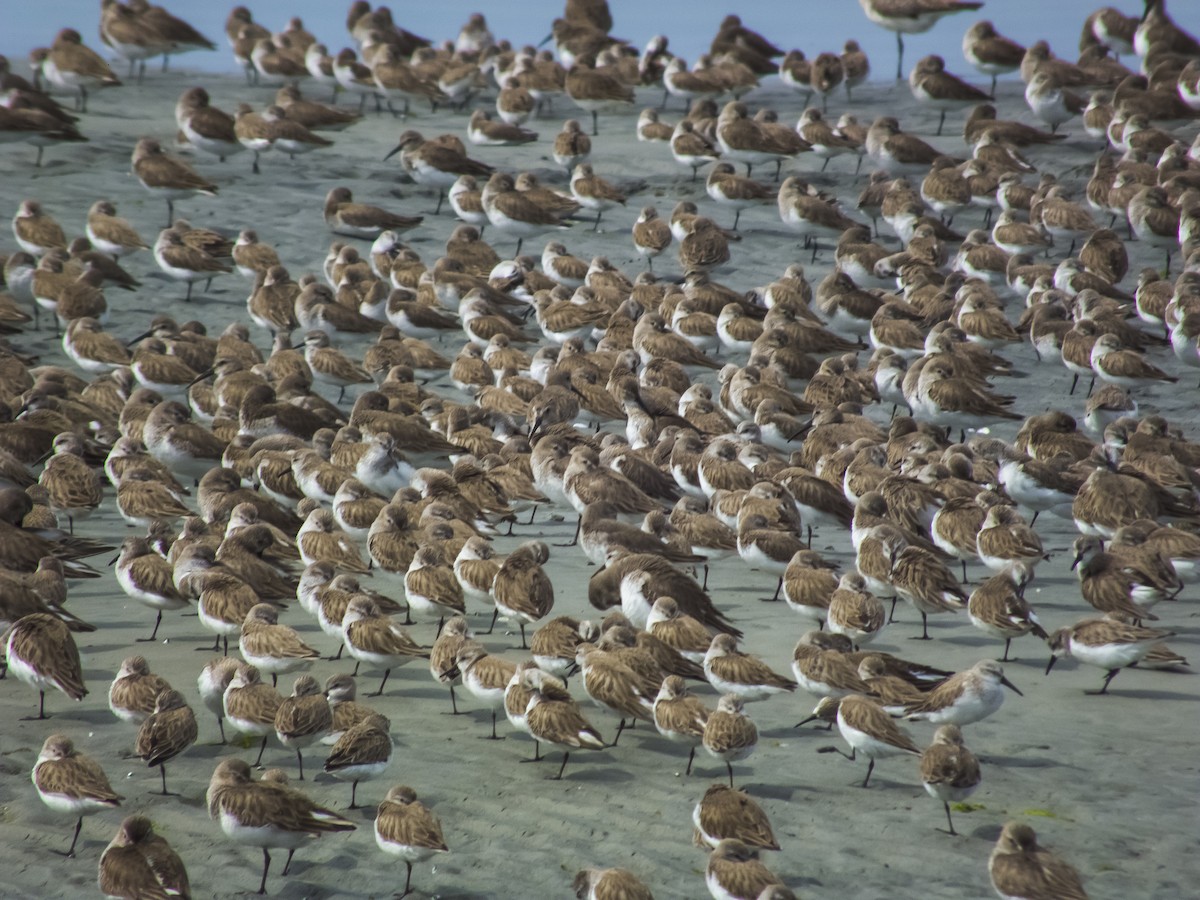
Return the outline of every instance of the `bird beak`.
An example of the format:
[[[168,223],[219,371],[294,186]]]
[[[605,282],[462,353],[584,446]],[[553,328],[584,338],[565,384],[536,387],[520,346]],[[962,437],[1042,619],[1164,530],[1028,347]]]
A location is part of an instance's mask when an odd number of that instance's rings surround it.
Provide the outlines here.
[[[572,662],[566,673],[568,677],[575,674],[580,671],[580,667],[578,663]]]
[[[120,554],[118,554],[111,559],[108,564],[110,566],[114,565],[119,559],[120,558]]]
[[[148,337],[152,334],[152,331],[147,331],[140,334],[136,337],[127,342],[126,347],[131,347]]]
[[[209,378],[213,373],[213,369],[210,368],[199,374],[192,381],[188,383],[187,387],[189,388],[194,385]]]
[[[451,668],[445,672],[446,677],[453,679],[461,678],[461,669],[456,665]]]
[[[1052,654],[1049,660],[1045,670],[1045,674],[1048,675],[1054,666],[1058,659],[1057,655]]]
[[[397,144],[397,146],[384,156],[384,161],[389,159],[401,150],[401,146]]]
[[[1002,676],[1000,680],[1001,684],[1007,687],[1022,697],[1023,693],[1005,677]],[[1058,657],[1052,657],[1052,659],[1056,659]],[[1047,672],[1050,671],[1048,667]]]
[[[544,46],[551,41],[553,37],[553,33],[551,32],[536,45],[540,48]]]
[[[1080,555],[1076,555],[1072,562],[1071,569],[1074,570],[1076,569],[1082,558],[1082,554],[1078,554]]]
[[[819,720],[820,718],[819,716],[814,714],[804,719],[795,725],[794,728],[798,728],[802,726],[811,722]]]

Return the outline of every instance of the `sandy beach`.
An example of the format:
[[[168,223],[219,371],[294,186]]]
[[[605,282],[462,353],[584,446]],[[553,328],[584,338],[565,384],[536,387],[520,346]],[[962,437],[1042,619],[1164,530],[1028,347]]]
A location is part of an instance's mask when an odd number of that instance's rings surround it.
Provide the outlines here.
[[[965,728],[967,745],[981,758],[983,784],[955,819],[959,837],[942,834],[943,810],[920,785],[916,757],[881,759],[868,789],[860,788],[865,766],[819,750],[843,741],[817,726],[794,727],[817,701],[802,691],[747,706],[760,734],[756,753],[733,767],[737,784],[765,807],[783,850],[763,858],[801,897],[991,897],[986,860],[1003,822],[1020,818],[1079,869],[1093,898],[1179,898],[1196,891],[1199,690],[1191,672],[1122,671],[1107,697],[1086,696],[1104,677],[1100,670],[1064,660],[1046,677],[1047,647],[1030,636],[1015,641],[1005,675],[1019,688],[994,716]],[[409,784],[440,817],[451,852],[414,868],[415,897],[566,898],[575,871],[586,866],[628,867],[661,898],[703,898],[706,854],[692,844],[691,811],[709,784],[726,780],[724,764],[698,750],[694,774],[685,778],[686,753],[641,723],[612,750],[573,754],[562,782],[547,781],[561,759],[556,748],[541,765],[525,764],[533,744],[501,722],[502,741],[487,741],[490,713],[460,689],[460,716],[450,716],[447,692],[417,663],[393,672],[384,696],[368,701],[390,716],[397,749],[386,777],[360,785],[352,834],[327,836],[300,850],[286,879],[277,853],[267,890],[278,898],[386,897],[403,888],[404,866],[378,851],[371,831],[376,805],[391,784]],[[203,796],[216,761],[234,752],[252,760],[257,750],[217,745],[217,724],[200,703],[195,681],[213,640],[194,617],[167,613],[155,644],[133,642],[149,633],[154,614],[125,596],[102,557],[103,578],[71,582],[69,608],[99,628],[78,638],[89,695],[77,705],[58,693],[46,697],[49,720],[35,721],[37,693],[10,676],[0,684],[0,848],[6,897],[94,896],[97,860],[123,815],[144,811],[187,862],[195,897],[228,897],[257,888],[261,852],[228,840],[209,817]],[[0,154],[0,208],[6,223],[24,198],[37,198],[71,235],[82,234],[88,205],[106,198],[151,242],[166,222],[165,203],[146,194],[129,170],[136,139],[152,135],[219,185],[219,195],[176,202],[176,215],[228,234],[250,227],[275,248],[293,276],[319,271],[331,239],[320,210],[327,190],[347,185],[358,199],[426,220],[403,238],[432,267],[457,221],[429,190],[405,181],[396,159],[383,161],[404,128],[465,136],[467,114],[416,106],[409,120],[371,113],[327,148],[293,160],[267,153],[256,176],[245,153],[223,162],[176,147],[173,106],[183,89],[202,83],[220,109],[270,103],[277,86],[248,87],[242,77],[151,72],[144,84],[95,92],[80,126],[90,142],[48,148],[42,168],[33,168],[34,148],[9,143]],[[557,237],[583,259],[604,256],[631,277],[643,270],[628,231],[642,206],[653,205],[665,216],[679,200],[692,200],[727,227],[733,212],[717,208],[661,143],[639,143],[635,133],[636,112],[661,100],[659,89],[642,88],[633,111],[602,117],[590,162],[599,176],[643,186],[594,230],[583,218]],[[137,652],[189,699],[200,723],[200,741],[167,767],[173,797],[158,796],[159,774],[131,756],[135,732],[107,709],[107,689],[123,658]],[[107,291],[111,333],[130,340],[157,314],[202,321],[212,336],[246,315],[250,281],[231,273],[184,303],[184,286],[166,280],[147,252],[126,259],[141,289]],[[85,818],[77,859],[62,859],[74,822],[43,807],[28,778],[44,738],[59,731],[100,762],[124,800],[121,809]],[[709,584],[712,600],[746,634],[742,647],[789,675],[792,647],[810,625],[781,603],[767,603],[776,579],[733,558],[713,566]],[[715,277],[740,292],[766,284],[799,261],[814,287],[834,266],[830,248],[812,264],[771,204],[743,211],[730,266]],[[957,672],[1001,652],[1003,645],[972,627],[965,613],[930,618],[931,642],[920,642],[918,614],[904,605],[872,647]],[[1027,595],[1048,631],[1091,616],[1071,568],[1072,521],[1043,514],[1036,526],[1049,553]],[[830,97],[829,119],[849,110],[864,124],[888,114],[951,155],[967,156],[958,113],[936,139],[937,114],[916,104],[905,83],[876,82]],[[1042,364],[1025,342],[1004,351],[1022,377],[997,380],[1023,416],[1058,408],[1082,420],[1085,401],[1063,366]],[[541,137],[522,148],[468,147],[472,157],[564,187],[567,178],[550,157],[550,145],[564,118],[584,115],[563,97],[549,114],[528,123]],[[1195,376],[1160,347],[1149,358],[1181,379],[1179,385],[1135,390],[1143,414],[1159,413],[1197,439]],[[594,570],[577,547],[552,547],[553,615],[601,618],[588,603],[586,585]],[[1062,145],[1026,151],[1039,170],[1052,172],[1079,197],[1100,148],[1075,121]],[[783,167],[838,197],[850,212],[871,168],[856,177],[852,158],[835,159],[824,173],[811,154]],[[1155,609],[1174,649],[1194,660],[1200,655],[1195,589]],[[500,554],[535,536],[555,545],[571,539],[574,512],[558,507],[494,542]],[[42,328],[12,337],[11,345],[49,365],[72,366],[43,313]],[[768,105],[793,124],[803,109],[801,99],[771,77],[745,98],[753,110]],[[117,544],[128,534],[109,488],[103,506],[75,531]],[[855,564],[849,534],[823,527],[813,546],[848,570]],[[300,785],[319,802],[343,810],[350,786],[318,773]],[[325,654],[337,649],[296,604],[281,616]],[[1018,84],[1000,84],[999,116],[1033,122]],[[482,640],[490,651],[520,661],[519,634],[501,629]],[[606,740],[615,735],[617,716],[589,704],[574,678],[571,687]],[[1133,242],[1128,289],[1142,266],[1162,266],[1162,253]],[[263,762],[295,774],[294,754],[272,739]],[[654,266],[660,278],[682,275],[674,245]],[[351,665],[320,660],[310,670],[319,681]],[[918,745],[928,746],[934,727],[906,723]],[[981,211],[969,211],[953,223],[962,230],[981,226]],[[501,257],[513,254],[513,240],[487,230]],[[437,623],[423,620],[411,632],[431,645]],[[428,387],[460,402],[464,397],[443,378]],[[319,773],[323,748],[306,751],[306,770]],[[251,325],[253,341],[266,353],[271,336]],[[472,627],[486,629],[488,610],[471,609]],[[867,414],[886,423],[890,408],[877,403]],[[991,434],[1011,441],[1015,423],[993,428]],[[977,563],[968,569],[973,585],[990,573]],[[718,696],[705,684],[695,690],[712,707]],[[359,693],[374,689],[376,675],[364,671]],[[676,100],[662,117],[673,123],[683,114]],[[327,89],[304,86],[313,99],[328,100]],[[956,43],[967,21],[944,28]],[[364,340],[341,347],[361,359]],[[1020,315],[1020,300],[1009,297],[1011,322]],[[544,241],[533,238],[523,252],[539,254]],[[877,72],[889,73],[895,59],[878,59]],[[951,69],[968,71],[954,48]],[[6,230],[0,254],[16,249]],[[453,357],[461,337],[439,348]]]

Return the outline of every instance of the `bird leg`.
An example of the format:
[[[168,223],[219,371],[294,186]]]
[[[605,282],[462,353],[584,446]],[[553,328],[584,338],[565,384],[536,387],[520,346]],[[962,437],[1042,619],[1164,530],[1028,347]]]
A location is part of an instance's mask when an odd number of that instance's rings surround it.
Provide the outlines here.
[[[957,836],[958,834],[953,825],[949,803],[945,801],[943,801],[944,808],[946,813],[948,825],[949,825],[948,834]]]
[[[871,757],[869,764],[866,776],[862,784],[862,787],[865,788],[868,786],[869,780],[873,771],[875,760]]]
[[[81,830],[83,818],[81,815],[77,821],[71,845],[65,855],[68,858],[75,858],[75,849]]]
[[[897,31],[898,61],[896,79],[898,81],[902,80],[902,66],[904,47],[902,34]]]
[[[297,747],[296,753],[297,757],[299,774],[298,775],[298,780],[304,780],[303,769],[303,765],[301,749]]]
[[[569,752],[564,751],[564,755],[563,760],[557,775],[551,777],[550,780],[561,780],[569,757]]]
[[[255,769],[261,767],[261,759],[267,744],[268,736],[264,734],[262,741],[259,754],[254,765]]]
[[[147,638],[141,638],[135,640],[138,642],[153,642],[156,636],[157,630],[161,622],[162,614],[162,610],[160,609],[157,616],[155,625],[151,635]]]
[[[732,766],[730,761],[726,760],[726,762],[730,788],[733,789],[734,785]]]
[[[286,859],[284,867],[281,874],[285,876],[288,874],[290,868],[290,864],[294,855],[295,850],[294,848],[289,850],[288,855]]]
[[[592,135],[594,136],[598,135],[598,124],[597,111],[593,110],[591,113],[593,124],[593,128]]]
[[[936,134],[937,136],[941,136],[943,130],[944,122],[946,115],[946,110],[942,110],[940,115],[938,128]]]
[[[263,848],[264,865],[262,878],[259,889],[257,893],[261,895],[266,895],[266,882],[270,864],[270,856],[266,847]]]
[[[377,691],[368,695],[374,697],[381,696],[384,690],[384,686],[390,675],[390,667],[385,672],[384,676]]]
[[[1085,691],[1086,694],[1093,695],[1103,695],[1107,693],[1110,682],[1114,679],[1119,672],[1121,668],[1116,668],[1108,671],[1103,682],[1101,690],[1095,691]]]
[[[356,803],[356,792],[358,780],[354,780],[352,783],[352,793],[351,802],[348,809],[356,809],[359,807]]]
[[[693,746],[690,750],[688,762],[685,774],[690,776],[691,772],[695,753],[695,747]]]

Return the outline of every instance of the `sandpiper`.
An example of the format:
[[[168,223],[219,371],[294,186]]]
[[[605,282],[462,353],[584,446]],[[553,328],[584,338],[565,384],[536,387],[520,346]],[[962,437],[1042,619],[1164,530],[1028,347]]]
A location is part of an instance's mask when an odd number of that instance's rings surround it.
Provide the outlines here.
[[[536,741],[552,743],[563,748],[564,754],[561,766],[554,780],[561,780],[571,749],[601,750],[606,746],[600,734],[586,720],[561,680],[536,668],[523,670],[521,685],[530,695],[526,711],[526,718],[529,729]]]
[[[332,232],[352,237],[377,238],[384,230],[403,231],[416,227],[424,220],[422,216],[405,216],[389,212],[378,207],[354,202],[351,190],[345,187],[338,187],[328,191],[323,212],[326,223]]]
[[[983,2],[963,2],[959,0],[917,0],[913,2],[906,0],[859,0],[864,12],[870,20],[888,30],[895,32],[897,36],[898,57],[896,81],[901,80],[904,48],[903,34],[920,34],[928,31],[944,16],[959,12],[977,10],[983,6]]]
[[[88,693],[84,684],[79,653],[69,628],[59,617],[46,613],[33,613],[17,620],[8,630],[5,646],[7,669],[21,681],[39,690],[39,719],[46,718],[44,707],[45,690],[53,688],[80,702]]]
[[[705,873],[705,881],[712,898],[736,898],[742,900],[765,897],[769,900],[796,896],[784,885],[782,880],[759,860],[759,850],[734,838],[720,841],[709,855]],[[781,889],[782,895],[775,892]]]
[[[920,764],[922,783],[929,794],[943,803],[950,835],[956,835],[950,809],[950,802],[960,803],[974,793],[981,781],[980,767],[976,756],[965,746],[960,728],[953,723],[939,727],[930,746],[922,753]]]
[[[770,850],[778,850],[779,846],[767,815],[754,799],[743,792],[729,788],[719,782],[709,785],[704,795],[694,808],[692,818],[695,831],[695,843],[714,849],[723,839],[734,838],[752,847]]]
[[[216,766],[205,797],[209,813],[227,836],[241,843],[262,847],[264,864],[259,893],[265,893],[267,876],[270,864],[269,848],[288,848],[288,857],[282,874],[286,875],[294,851],[321,834],[355,830],[356,826],[332,811],[314,803],[302,793],[284,784],[252,780],[249,765],[240,759],[224,759]]]
[[[411,876],[413,863],[423,861],[441,853],[449,852],[438,817],[417,798],[417,793],[410,787],[398,785],[391,788],[378,808],[374,828],[376,842],[382,851],[403,860],[406,866],[406,884],[402,896],[407,896],[411,891]]]
[[[909,75],[910,89],[918,101],[925,103],[940,112],[937,135],[941,135],[946,112],[993,100],[991,96],[945,71],[945,61],[939,56],[931,55],[920,59]]]
[[[109,66],[95,51],[83,44],[78,32],[70,28],[64,28],[57,35],[53,44],[38,66],[42,75],[53,85],[62,91],[76,94],[76,109],[83,113],[87,112],[88,89],[112,86],[121,86],[121,82]]]
[[[1002,667],[994,661],[985,660],[975,664],[971,668],[951,676],[927,694],[921,702],[908,708],[907,717],[913,720],[925,720],[938,724],[942,723],[964,725],[978,721],[992,714],[1002,705],[1004,698],[1003,686],[1021,695],[1020,691],[1004,676]]]
[[[53,811],[78,816],[72,842],[65,855],[73,859],[84,816],[102,810],[116,808],[124,798],[113,790],[108,779],[100,765],[90,757],[76,750],[73,741],[64,734],[53,734],[46,738],[32,770],[32,780],[41,800]]]
[[[994,888],[1000,896],[1019,900],[1088,900],[1078,872],[1069,863],[1038,845],[1036,834],[1031,827],[1023,823],[1012,821],[1005,824],[988,861],[989,874]]]
[[[598,134],[598,112],[627,108],[633,104],[635,99],[633,90],[615,77],[605,72],[580,65],[576,65],[569,70],[566,77],[565,88],[567,94],[578,106],[591,114],[593,125],[592,135]]]
[[[98,883],[101,891],[109,896],[189,896],[190,888],[187,872],[182,860],[165,839],[155,833],[150,819],[143,815],[133,815],[123,820],[115,835],[100,857]]]
[[[979,72],[992,77],[990,92],[995,93],[997,76],[1015,71],[1019,68],[1025,53],[1025,47],[997,32],[992,22],[984,20],[975,23],[964,34],[962,45],[964,56]]]
[[[166,154],[157,140],[145,137],[139,140],[132,154],[132,164],[135,175],[146,190],[165,199],[168,206],[168,228],[173,224],[173,201],[201,194],[215,197],[218,187],[197,174],[186,162]]]
[[[622,868],[599,869],[592,868],[582,870],[577,873],[572,884],[576,897],[586,900],[605,900],[609,898],[620,897],[626,900],[652,900],[652,892],[631,872]]]
[[[853,760],[860,749],[869,759],[869,767],[861,787],[867,787],[877,758],[906,753],[920,755],[921,751],[908,734],[897,726],[875,699],[861,694],[852,694],[841,699],[838,705],[837,724],[842,737],[852,746],[852,752],[846,757]]]
[[[742,700],[735,694],[729,693],[721,697],[715,710],[709,716],[704,728],[702,739],[703,746],[709,754],[726,762],[730,788],[733,788],[732,762],[745,759],[753,753],[758,743],[758,730],[751,719],[744,713]]]
[[[198,731],[194,713],[180,692],[170,689],[164,689],[157,695],[154,711],[140,726],[135,743],[135,754],[143,759],[147,766],[159,766],[162,785],[162,795],[168,795],[165,772],[165,763],[181,754],[196,741]]]
[[[1086,693],[1105,694],[1112,679],[1124,668],[1134,665],[1148,654],[1157,643],[1174,634],[1168,631],[1124,624],[1106,618],[1085,620],[1069,627],[1060,629],[1050,635],[1051,656],[1046,668],[1047,675],[1060,657],[1073,657],[1081,661],[1107,670],[1101,689]]]

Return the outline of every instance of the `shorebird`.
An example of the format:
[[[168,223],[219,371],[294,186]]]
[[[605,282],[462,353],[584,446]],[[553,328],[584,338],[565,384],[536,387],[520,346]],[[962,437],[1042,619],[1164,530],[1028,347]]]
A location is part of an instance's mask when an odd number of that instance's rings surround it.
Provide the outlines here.
[[[928,794],[942,802],[946,814],[949,833],[956,836],[950,809],[950,802],[959,803],[967,799],[978,787],[981,781],[980,767],[976,756],[965,746],[960,728],[953,723],[938,728],[931,744],[921,755],[920,766],[922,782]]]
[[[173,223],[173,201],[201,194],[215,197],[218,187],[197,174],[186,162],[166,154],[157,140],[143,137],[139,140],[132,154],[132,164],[135,175],[146,190],[165,199],[168,207],[168,229]]]
[[[105,895],[125,897],[190,896],[190,886],[186,869],[182,860],[165,839],[155,833],[150,819],[143,815],[133,815],[123,820],[115,835],[101,855],[99,865],[98,886]]]
[[[988,861],[989,875],[995,890],[1000,896],[1017,900],[1088,900],[1078,872],[1069,863],[1038,845],[1035,831],[1027,824],[1011,821],[1005,824]]]
[[[590,868],[579,871],[575,876],[572,886],[576,897],[585,900],[601,900],[618,897],[628,900],[653,900],[653,896],[649,889],[630,871],[620,868],[600,869]]]
[[[282,874],[286,876],[295,850],[323,834],[356,830],[356,826],[329,809],[317,805],[302,793],[284,784],[252,780],[250,766],[241,759],[224,759],[217,766],[211,778],[206,795],[206,803],[210,814],[226,835],[242,844],[261,847],[264,861],[263,874],[258,893],[264,894],[271,860],[269,848],[287,848],[288,855]]]
[[[1004,686],[1021,696],[1020,691],[1004,676],[1002,667],[994,661],[986,660],[977,663],[968,669],[952,675],[932,690],[918,703],[907,707],[906,717],[913,720],[925,720],[938,724],[966,725],[983,719],[995,712],[1004,703]]]
[[[170,689],[170,685],[164,678],[152,673],[144,657],[132,656],[124,660],[109,689],[109,708],[120,720],[139,726],[154,710],[157,697],[161,691]]]
[[[758,743],[758,730],[751,719],[744,713],[742,700],[735,694],[724,694],[718,702],[717,709],[710,714],[704,728],[702,739],[703,746],[710,755],[726,762],[729,779],[729,788],[733,789],[732,762],[745,759],[753,753]]]
[[[561,780],[572,749],[600,750],[607,746],[598,732],[586,720],[561,680],[535,667],[522,671],[521,687],[530,693],[525,716],[530,732],[536,741],[552,743],[563,748],[564,754],[562,763],[556,776],[550,776],[554,780]]]
[[[141,724],[135,742],[135,754],[143,759],[149,767],[158,766],[160,770],[163,797],[168,795],[165,772],[165,763],[181,754],[196,741],[198,733],[197,725],[193,711],[179,692],[171,689],[164,689],[157,696],[153,713]]]
[[[965,58],[980,72],[992,78],[990,92],[994,94],[998,75],[1010,73],[1018,69],[1025,54],[1025,47],[997,32],[992,22],[986,20],[977,22],[968,29],[963,38],[962,47]]]
[[[767,815],[754,799],[742,791],[731,789],[720,783],[713,783],[707,789],[704,795],[694,808],[692,818],[695,834],[695,842],[699,845],[714,848],[723,840],[733,838],[758,849],[777,850],[779,846]]]
[[[417,799],[417,793],[410,787],[398,785],[391,788],[378,807],[374,827],[376,843],[383,852],[401,858],[406,864],[406,881],[404,890],[398,897],[406,897],[411,891],[411,876],[413,863],[423,861],[441,853],[450,852],[444,839],[441,825],[436,815]]]
[[[897,39],[898,55],[896,80],[901,81],[904,49],[903,34],[920,34],[928,31],[944,16],[959,12],[978,10],[983,6],[983,2],[963,2],[959,0],[859,0],[864,12],[872,22],[896,33]]]
[[[70,28],[64,28],[58,33],[50,49],[39,54],[35,51],[34,66],[56,89],[76,94],[76,109],[83,113],[87,112],[88,89],[122,85],[111,68],[95,51],[83,44],[78,32]]]
[[[42,802],[54,812],[67,813],[78,817],[72,842],[64,856],[73,859],[84,816],[102,810],[116,808],[124,798],[113,790],[108,779],[100,765],[90,757],[76,750],[73,741],[65,735],[53,734],[46,738],[32,770],[33,783]]]
[[[19,619],[9,627],[5,643],[6,668],[21,681],[39,690],[39,719],[47,718],[44,711],[45,690],[53,688],[80,702],[88,693],[84,684],[79,653],[68,625],[56,616],[48,613],[32,613]]]
[[[939,110],[940,116],[936,133],[940,137],[947,112],[995,99],[957,77],[945,71],[945,62],[940,56],[931,55],[923,58],[915,65],[909,76],[910,89],[917,100]]]
[[[1130,625],[1104,618],[1085,620],[1069,627],[1060,629],[1049,636],[1051,655],[1045,671],[1049,673],[1059,658],[1073,657],[1084,663],[1107,669],[1101,690],[1085,692],[1093,694],[1106,694],[1110,683],[1123,668],[1135,665],[1149,654],[1155,645],[1174,633],[1169,631]]]
[[[481,192],[481,202],[488,222],[502,232],[514,234],[519,238],[515,253],[520,254],[520,248],[524,238],[568,227],[562,220],[564,214],[532,199],[523,191],[517,190],[512,176],[505,173],[496,173],[491,176]]]
[[[357,809],[356,792],[358,783],[382,777],[389,765],[393,754],[393,745],[389,731],[390,725],[386,718],[351,700],[340,699],[331,705],[336,717],[328,736],[336,736],[324,765],[324,771],[335,778],[353,782],[349,809]],[[338,708],[343,710],[342,721],[336,721]],[[353,722],[349,716],[351,708],[359,719]]]
[[[861,694],[852,694],[842,698],[838,703],[836,722],[841,735],[852,748],[851,754],[847,755],[837,750],[849,759],[854,760],[859,750],[869,758],[869,767],[861,787],[867,787],[877,758],[907,753],[920,755],[921,751],[908,734],[897,726],[875,699]]]
[[[332,232],[352,237],[377,238],[384,230],[403,231],[416,227],[424,220],[422,216],[406,216],[392,213],[374,206],[354,202],[351,190],[345,187],[338,187],[328,191],[323,212],[326,223]]]
[[[634,90],[624,84],[616,77],[605,72],[580,65],[574,65],[567,73],[565,84],[566,93],[575,104],[591,114],[593,125],[592,135],[598,135],[598,112],[628,108],[635,102]]]
[[[1037,117],[1051,126],[1052,133],[1056,133],[1058,126],[1083,113],[1086,104],[1082,98],[1058,82],[1052,72],[1038,71],[1025,89],[1026,102]]]
[[[712,897],[721,900],[732,898],[739,900],[764,897],[773,900],[795,896],[784,884],[782,880],[759,860],[759,850],[734,838],[721,840],[710,853],[705,872],[705,882]]]

